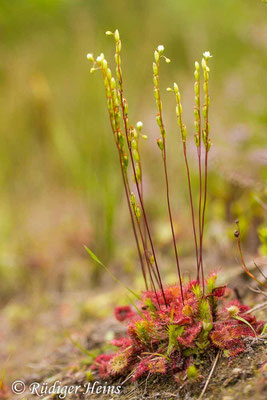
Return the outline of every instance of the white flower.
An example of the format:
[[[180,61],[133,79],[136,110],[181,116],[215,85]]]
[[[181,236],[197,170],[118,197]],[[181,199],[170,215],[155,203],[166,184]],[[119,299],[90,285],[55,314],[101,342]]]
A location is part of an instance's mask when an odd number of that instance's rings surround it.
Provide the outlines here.
[[[205,51],[203,54],[204,58],[207,59],[212,58],[212,56],[209,51]]]
[[[104,54],[102,53],[97,57],[96,62],[102,64],[102,63],[104,59]]]
[[[142,130],[143,126],[143,125],[142,121],[138,121],[136,124],[137,129],[140,131]]]
[[[159,45],[157,49],[160,54],[162,54],[164,50],[164,46],[163,45]]]
[[[89,53],[87,55],[87,59],[91,61],[94,61],[93,54]]]

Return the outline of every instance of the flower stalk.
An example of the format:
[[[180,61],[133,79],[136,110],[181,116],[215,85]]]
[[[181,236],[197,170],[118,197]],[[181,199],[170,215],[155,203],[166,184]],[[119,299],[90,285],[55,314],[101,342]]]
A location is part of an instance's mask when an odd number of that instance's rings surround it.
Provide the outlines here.
[[[124,94],[121,60],[121,42],[118,30],[105,33],[115,37],[115,47],[116,79],[114,78],[103,53],[95,59],[91,53],[86,57],[93,62],[92,73],[97,70],[102,71],[110,122],[119,158],[122,178],[133,230],[146,289],[148,289],[149,281],[159,306],[160,304],[156,284],[160,290],[165,306],[167,304],[159,267],[144,202],[144,197],[141,160],[139,149],[139,138],[142,134],[143,123],[139,121],[135,128],[129,123],[128,110],[128,104]],[[205,287],[203,261],[203,240],[207,194],[207,184],[208,154],[211,144],[209,134],[209,71],[208,62],[211,57],[210,52],[205,52],[201,62],[204,78],[204,101],[202,109],[203,115],[203,127],[201,131],[200,84],[200,66],[198,62],[195,63],[195,83],[194,87],[195,95],[194,117],[195,133],[194,137],[198,156],[199,183],[198,225],[199,245],[197,235],[190,172],[187,154],[187,130],[182,117],[181,95],[177,84],[173,84],[173,89],[166,90],[174,92],[176,100],[176,109],[177,121],[180,128],[189,194],[196,257],[197,273],[197,282],[200,283],[200,272],[202,283],[202,295],[204,296]],[[184,301],[182,277],[176,241],[170,198],[169,181],[167,167],[166,132],[164,123],[159,78],[160,59],[164,59],[167,64],[171,62],[164,54],[164,46],[160,45],[154,52],[153,73],[154,92],[157,108],[156,120],[160,130],[160,136],[157,140],[157,144],[161,152],[163,162],[167,204],[170,225],[177,269],[182,303]],[[135,196],[132,191],[128,176],[130,163],[139,204],[137,204]],[[201,151],[202,142],[205,149],[204,176],[204,191],[203,187]]]
[[[154,55],[155,62],[153,64],[153,72],[154,94],[158,111],[156,118],[157,123],[159,127],[161,135],[161,139],[158,139],[157,142],[158,146],[161,151],[163,162],[164,168],[164,172],[166,187],[166,193],[168,212],[171,230],[174,249],[177,268],[182,300],[184,302],[182,282],[178,253],[174,228],[171,207],[170,201],[169,184],[167,168],[166,138],[166,132],[164,123],[163,119],[162,108],[162,104],[159,83],[159,66],[160,58],[163,57],[168,64],[171,61],[163,55],[164,47],[161,45],[155,50]]]
[[[206,51],[203,54],[202,62],[201,63],[203,71],[204,81],[203,87],[204,93],[204,102],[203,109],[204,127],[202,131],[202,136],[203,142],[205,149],[204,177],[204,194],[201,225],[200,250],[200,262],[202,277],[202,282],[204,286],[204,279],[203,256],[203,240],[205,219],[205,215],[207,199],[208,172],[208,155],[211,145],[210,135],[209,114],[210,97],[209,94],[209,74],[210,70],[208,66],[208,62],[211,57],[210,52]]]
[[[176,111],[177,121],[180,129],[183,148],[183,152],[186,169],[187,176],[187,180],[189,193],[192,222],[194,240],[197,268],[198,271],[198,247],[196,229],[194,211],[193,198],[191,184],[190,170],[189,167],[187,155],[187,148],[186,143],[187,133],[187,129],[183,122],[182,115],[183,110],[182,108],[181,101],[181,97],[178,86],[175,82],[173,88],[174,94],[175,92],[176,104]]]

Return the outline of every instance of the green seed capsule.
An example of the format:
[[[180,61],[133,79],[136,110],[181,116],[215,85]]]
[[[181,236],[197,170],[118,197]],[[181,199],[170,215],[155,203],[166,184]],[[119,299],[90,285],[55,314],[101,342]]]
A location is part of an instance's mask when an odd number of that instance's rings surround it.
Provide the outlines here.
[[[135,160],[135,161],[139,162],[140,160],[139,154],[137,150],[133,150],[133,156]]]
[[[158,138],[157,140],[157,144],[160,150],[163,151],[163,142],[161,138]]]
[[[195,82],[194,85],[194,90],[196,95],[199,95],[199,87],[198,82]]]
[[[162,126],[160,115],[157,115],[156,117],[156,121],[159,127],[161,128]]]
[[[135,139],[133,139],[131,143],[132,148],[135,150],[137,149],[137,143]]]
[[[136,216],[138,219],[139,220],[141,216],[141,210],[139,205],[137,205],[136,207],[135,214],[136,212]]]
[[[131,204],[134,205],[135,205],[135,197],[134,193],[131,193],[130,198]]]

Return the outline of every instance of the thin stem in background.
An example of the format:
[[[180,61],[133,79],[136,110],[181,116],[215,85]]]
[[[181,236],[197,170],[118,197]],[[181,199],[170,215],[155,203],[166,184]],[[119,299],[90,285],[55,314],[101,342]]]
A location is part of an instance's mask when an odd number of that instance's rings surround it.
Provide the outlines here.
[[[267,288],[267,284],[257,279],[248,269],[245,262],[242,251],[240,237],[240,231],[239,222],[240,221],[236,220],[237,229],[234,234],[237,239],[238,246],[241,262],[244,269],[247,274],[248,275],[259,284],[264,287]],[[263,276],[265,277],[264,274]]]

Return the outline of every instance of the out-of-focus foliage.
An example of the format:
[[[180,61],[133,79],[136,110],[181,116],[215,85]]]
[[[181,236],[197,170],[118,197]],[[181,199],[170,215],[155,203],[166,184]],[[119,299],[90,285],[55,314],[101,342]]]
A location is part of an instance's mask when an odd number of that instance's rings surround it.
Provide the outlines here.
[[[267,226],[260,226],[258,230],[259,236],[261,243],[260,250],[263,255],[267,256]]]
[[[264,179],[266,181],[266,90],[267,46],[266,7],[261,1],[243,0],[201,0],[197,1],[155,0],[57,0],[2,0],[0,4],[0,108],[1,112],[0,189],[0,276],[2,297],[6,297],[14,291],[27,290],[40,285],[62,290],[75,287],[87,286],[92,275],[82,245],[89,244],[102,259],[128,271],[134,268],[136,256],[129,228],[127,209],[122,194],[118,163],[109,128],[101,79],[96,75],[90,76],[86,53],[90,51],[97,53],[104,48],[106,57],[113,60],[112,42],[103,33],[108,29],[119,28],[123,42],[122,59],[131,123],[142,120],[149,140],[142,145],[145,173],[145,197],[155,234],[162,247],[163,257],[169,253],[171,234],[164,229],[167,218],[164,193],[160,189],[163,183],[163,172],[159,153],[155,142],[158,132],[154,117],[156,113],[153,96],[152,70],[153,50],[159,44],[164,44],[166,54],[173,61],[161,69],[161,87],[168,87],[176,80],[180,87],[191,150],[193,189],[198,190],[195,150],[193,144],[193,68],[195,59],[200,59],[203,51],[210,50],[214,56],[211,63],[211,138],[214,145],[210,153],[209,201],[206,245],[212,245],[210,252],[223,255],[232,247],[233,220],[238,216],[249,251],[256,253],[259,245],[256,233],[258,226],[263,224]],[[175,107],[172,96],[163,93],[163,110],[165,115],[169,153],[168,161],[173,206],[181,255],[191,254],[193,248],[185,173],[182,161],[182,152],[175,120]]]

